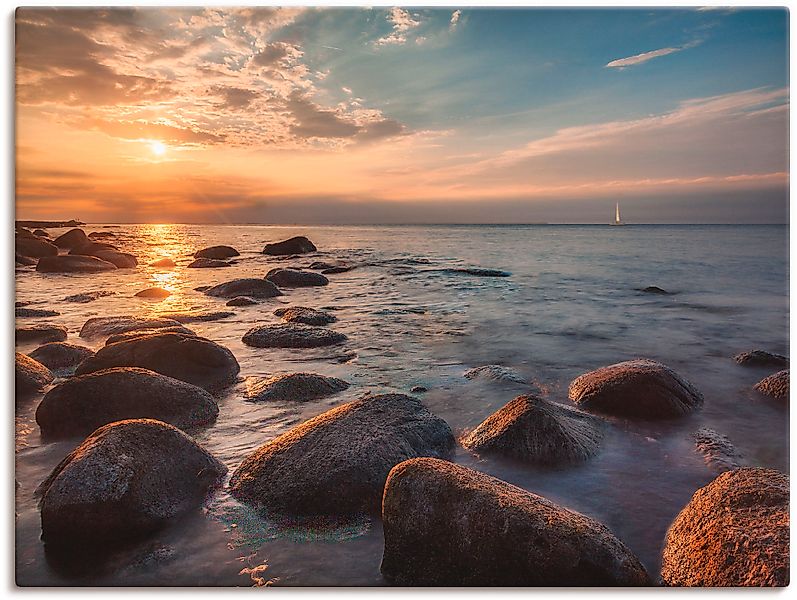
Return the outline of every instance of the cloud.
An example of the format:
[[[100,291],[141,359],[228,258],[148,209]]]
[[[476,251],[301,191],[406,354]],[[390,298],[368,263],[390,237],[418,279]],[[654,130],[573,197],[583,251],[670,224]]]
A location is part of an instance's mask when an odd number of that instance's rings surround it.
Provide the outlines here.
[[[360,131],[360,127],[353,123],[346,120],[336,111],[323,109],[309,100],[298,92],[294,92],[285,104],[295,121],[291,128],[292,133],[306,138],[352,138]]]
[[[87,118],[80,121],[82,127],[99,131],[116,138],[134,140],[148,140],[153,139],[174,144],[184,143],[189,144],[197,144],[218,143],[224,141],[224,137],[205,131],[179,127],[161,123],[155,123],[140,121],[109,121],[96,118]]]
[[[249,106],[251,102],[260,97],[261,93],[257,91],[249,89],[234,87],[219,86],[212,87],[212,91],[222,98],[222,103],[224,107],[233,109],[240,108],[245,108]]]
[[[261,67],[270,67],[289,56],[292,48],[289,44],[283,43],[269,43],[265,48],[254,55],[250,63]]]
[[[612,68],[623,69],[627,67],[644,63],[655,58],[672,54],[697,46],[701,42],[695,41],[681,46],[673,47],[668,47],[643,53],[628,57],[614,60],[606,64],[604,68]]]
[[[391,45],[401,45],[406,43],[407,39],[406,33],[420,26],[420,20],[417,19],[406,10],[398,7],[393,7],[387,14],[386,19],[393,24],[393,31],[389,34],[376,40],[374,43],[378,46]]]

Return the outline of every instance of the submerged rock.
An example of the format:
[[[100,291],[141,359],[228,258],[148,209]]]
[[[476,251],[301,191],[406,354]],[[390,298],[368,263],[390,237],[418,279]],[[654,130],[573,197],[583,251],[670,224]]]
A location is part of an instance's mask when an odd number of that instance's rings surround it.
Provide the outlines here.
[[[129,331],[145,329],[157,329],[165,327],[171,327],[181,325],[177,320],[166,318],[149,318],[124,315],[125,316],[105,317],[94,317],[87,320],[82,327],[79,336],[85,338],[99,337],[108,336]]]
[[[61,313],[53,310],[41,309],[35,309],[23,307],[15,307],[15,317],[20,318],[30,318],[45,317],[60,316]]]
[[[36,265],[37,261],[36,259],[24,256],[16,252],[15,255],[15,264],[19,265],[28,266]]]
[[[697,451],[702,454],[707,465],[717,472],[722,472],[738,468],[742,466],[743,457],[727,437],[711,429],[705,428],[701,428],[693,434]]]
[[[264,348],[310,348],[326,346],[342,343],[348,339],[344,334],[325,328],[289,323],[288,324],[268,325],[256,326],[245,333],[242,340],[246,345]]]
[[[447,268],[442,270],[443,272],[451,274],[460,274],[484,277],[510,277],[512,273],[495,269],[475,268]]]
[[[274,376],[266,379],[248,378],[247,383],[246,396],[248,401],[256,402],[269,401],[285,402],[287,401],[304,402],[332,395],[348,388],[350,384],[340,379],[311,373],[294,373]]]
[[[266,244],[263,250],[263,254],[272,255],[289,255],[309,253],[317,251],[316,246],[307,238],[303,236],[297,236],[287,240],[275,243]]]
[[[327,312],[311,308],[299,306],[293,307],[285,307],[276,309],[273,314],[282,318],[288,322],[317,326],[325,325],[337,321],[337,317]]]
[[[258,302],[254,299],[248,296],[237,296],[224,303],[228,306],[248,306],[257,304]]]
[[[40,259],[37,265],[36,270],[40,272],[69,272],[90,273],[108,271],[117,269],[116,265],[112,263],[93,256],[60,255],[62,256],[46,256]]]
[[[85,544],[116,542],[125,539],[145,536],[165,526],[175,518],[201,505],[209,489],[217,485],[227,468],[179,429],[156,420],[138,419],[116,422],[102,427],[94,432],[59,464],[37,490],[41,498],[42,539],[50,546],[81,546]]]
[[[159,328],[145,328],[128,331],[118,334],[114,334],[108,337],[105,343],[107,345],[119,342],[159,333],[178,333],[193,336],[197,336],[194,331],[180,324],[171,326]]]
[[[43,365],[34,359],[16,351],[15,356],[15,394],[17,399],[21,399],[40,390],[53,381],[54,377],[52,373]]]
[[[140,291],[135,294],[136,297],[155,299],[162,299],[168,297],[172,293],[165,289],[156,287],[154,288],[149,288]]]
[[[339,265],[330,263],[323,261],[314,261],[306,268],[313,270],[319,270],[319,271],[336,267]]]
[[[207,258],[197,258],[189,264],[188,263],[187,268],[210,268],[229,267],[233,265],[227,261]]]
[[[43,345],[37,348],[28,355],[43,365],[56,375],[61,376],[72,375],[79,364],[84,360],[94,354],[94,351],[84,346],[77,345],[64,342],[51,342]]]
[[[648,574],[638,559],[607,527],[585,516],[557,505],[544,498],[479,472],[449,462],[428,458],[416,458],[397,465],[390,473],[385,486],[382,515],[385,543],[381,571],[389,582],[403,586],[643,586],[651,584]]]
[[[758,382],[754,387],[755,390],[768,396],[779,399],[789,399],[789,369],[785,369],[769,376]]]
[[[637,359],[604,367],[587,373],[575,379],[569,386],[569,399],[584,408],[608,414],[649,419],[678,417],[683,416],[699,408],[703,402],[703,395],[690,383],[665,365],[651,360]]]
[[[156,333],[111,344],[99,349],[96,354],[85,361],[78,367],[76,374],[81,375],[115,367],[140,367],[211,390],[223,387],[235,382],[240,369],[238,362],[228,349],[204,338],[176,333]]]
[[[291,269],[285,269],[277,268],[269,271],[265,278],[280,287],[304,287],[323,286],[328,285],[329,280],[321,274]]]
[[[203,292],[206,294],[215,297],[230,298],[243,295],[255,298],[268,298],[283,295],[275,284],[264,279],[250,278],[240,278],[213,286]]]
[[[351,266],[337,266],[321,270],[321,275],[337,274],[344,273],[352,270],[357,267]]]
[[[464,377],[470,380],[479,379],[498,381],[507,381],[520,384],[528,384],[525,378],[511,368],[492,364],[494,365],[486,365],[470,369],[464,373]]]
[[[94,291],[68,296],[63,299],[64,302],[87,303],[103,297],[115,295],[115,292],[102,290],[98,291]]]
[[[644,288],[639,288],[638,292],[639,291],[650,294],[663,295],[671,295],[671,293],[659,287],[655,286],[648,286]]]
[[[755,350],[747,352],[741,353],[733,358],[738,364],[746,366],[764,366],[787,367],[789,364],[789,359],[782,355],[760,350]]]
[[[56,386],[46,393],[36,411],[36,420],[44,436],[55,437],[83,436],[106,424],[126,419],[147,418],[157,419],[183,429],[204,425],[215,420],[219,411],[218,406],[213,398],[206,390],[179,380],[145,369],[144,368],[114,368],[72,378]]]
[[[132,254],[120,252],[115,252],[97,252],[94,254],[96,257],[111,263],[115,265],[118,269],[134,268],[137,266],[138,262],[136,257]]]
[[[90,242],[90,241],[82,229],[76,228],[69,231],[55,238],[54,243],[57,246],[61,248],[70,249],[84,245]]]
[[[428,391],[427,387],[421,386],[413,386],[410,391],[412,393],[424,393]]]
[[[15,252],[20,255],[33,258],[50,257],[58,255],[58,247],[46,240],[33,236],[31,237],[17,237],[15,243]]]
[[[176,266],[176,263],[172,259],[168,258],[163,258],[149,263],[149,266],[154,267],[170,268]]]
[[[749,586],[786,586],[789,582],[789,478],[776,470],[756,468],[740,468],[722,473],[711,483],[695,492],[690,502],[678,515],[668,530],[662,560],[661,578],[665,585],[677,586],[724,587]]]
[[[230,493],[240,500],[255,503],[277,512],[292,514],[320,515],[325,514],[342,515],[363,512],[378,513],[385,481],[391,468],[403,460],[419,456],[447,457],[456,445],[449,425],[425,408],[418,399],[400,394],[388,394],[363,398],[338,406],[307,421],[263,445],[243,461],[230,479]]]
[[[223,259],[238,256],[241,254],[234,248],[229,246],[220,245],[205,248],[197,251],[194,255],[195,258],[218,259]]]
[[[38,324],[25,327],[16,328],[15,333],[15,337],[16,343],[36,341],[34,342],[55,342],[64,341],[67,337],[67,329],[65,326],[50,324]]]
[[[235,313],[230,311],[212,311],[208,312],[179,312],[165,313],[159,316],[162,318],[167,318],[182,323],[205,322],[218,320],[236,315]]]
[[[569,407],[553,403],[538,397],[526,395],[517,397],[487,418],[462,441],[463,446],[477,452],[494,452],[538,464],[551,465],[583,462],[597,453],[603,438],[603,424],[601,419]]]

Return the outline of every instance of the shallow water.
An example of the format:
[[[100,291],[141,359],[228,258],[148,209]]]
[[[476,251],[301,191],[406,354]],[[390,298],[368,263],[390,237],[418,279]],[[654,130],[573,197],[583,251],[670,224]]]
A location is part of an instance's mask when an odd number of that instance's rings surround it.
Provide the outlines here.
[[[92,225],[84,230],[115,232],[115,245],[138,256],[139,268],[100,274],[39,274],[30,267],[17,268],[17,299],[62,312],[61,317],[16,320],[18,325],[51,322],[69,327],[69,342],[98,346],[77,336],[82,324],[91,316],[146,315],[188,310],[228,310],[223,301],[192,290],[238,277],[261,277],[272,267],[335,259],[360,265],[354,271],[330,276],[328,287],[297,289],[255,306],[230,308],[236,315],[217,321],[187,324],[198,333],[230,348],[240,363],[242,378],[306,370],[347,379],[353,386],[333,397],[300,405],[245,403],[243,382],[219,396],[220,414],[215,425],[189,433],[232,470],[255,448],[301,422],[365,392],[408,391],[415,385],[425,385],[424,404],[449,423],[458,437],[520,393],[531,390],[566,404],[568,382],[586,370],[636,357],[648,357],[668,364],[703,391],[704,409],[682,420],[652,423],[613,419],[599,455],[576,468],[544,469],[492,456],[476,457],[460,447],[454,460],[510,482],[604,522],[656,575],[665,530],[696,489],[716,476],[695,451],[691,434],[704,425],[730,437],[750,465],[788,470],[788,406],[753,393],[751,385],[777,369],[738,367],[732,356],[755,347],[788,355],[788,226],[536,226],[300,227],[157,225]],[[82,440],[43,443],[33,417],[39,397],[17,407],[16,567],[19,585],[252,585],[255,577],[276,578],[276,585],[381,585],[382,529],[378,519],[320,523],[260,515],[218,490],[205,507],[143,543],[98,557],[54,556],[43,548],[34,490],[56,464]],[[349,337],[347,344],[316,350],[255,349],[242,345],[241,335],[255,324],[280,322],[272,310],[286,304],[334,308],[339,321],[331,326]],[[232,268],[185,269],[195,249],[217,244],[233,245],[243,254]],[[306,234],[322,252],[289,262],[260,254],[264,243]],[[463,371],[486,363],[514,367],[532,386],[466,380]],[[475,266],[511,271],[509,278],[487,278],[441,272],[441,268]],[[116,293],[85,304],[63,302],[66,295],[107,289]],[[132,297],[136,292],[151,286],[165,287],[174,293],[162,302]],[[175,269],[152,268],[147,263],[169,256],[179,264]],[[662,287],[674,295],[647,295],[636,290],[651,285]],[[27,353],[37,345],[25,343],[16,350]]]

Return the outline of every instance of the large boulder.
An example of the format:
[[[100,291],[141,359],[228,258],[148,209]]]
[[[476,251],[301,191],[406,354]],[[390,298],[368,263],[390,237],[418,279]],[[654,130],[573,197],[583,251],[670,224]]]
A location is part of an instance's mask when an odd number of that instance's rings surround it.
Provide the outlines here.
[[[30,352],[29,356],[37,361],[46,367],[55,374],[59,376],[67,376],[73,374],[78,365],[84,360],[94,354],[94,351],[87,347],[63,342],[51,342],[43,345]]]
[[[762,350],[752,350],[752,351],[741,353],[735,356],[734,359],[738,364],[745,366],[762,366],[785,367],[789,366],[789,359],[783,355],[772,353]]]
[[[789,581],[789,478],[776,470],[757,468],[742,468],[724,472],[708,485],[698,490],[687,505],[678,515],[668,530],[662,560],[661,578],[665,585],[675,586],[726,587],[749,586],[787,586]]]
[[[171,326],[158,328],[149,328],[137,329],[109,336],[105,341],[105,345],[137,338],[157,333],[178,333],[187,335],[196,336],[194,331],[182,325]]]
[[[133,254],[115,251],[99,251],[94,253],[94,256],[100,259],[113,264],[119,269],[134,268],[136,267],[138,263],[137,259]]]
[[[246,394],[247,400],[254,402],[269,401],[283,402],[287,401],[304,402],[332,395],[348,388],[350,384],[340,379],[311,373],[294,373],[279,375],[264,379],[258,378],[247,378]]]
[[[222,260],[206,258],[197,258],[189,264],[188,263],[187,268],[211,268],[228,267],[232,266],[232,263]]]
[[[38,342],[42,343],[60,341],[64,341],[67,337],[67,329],[65,326],[50,324],[38,324],[25,327],[16,328],[15,333],[15,339],[16,343],[31,342]]]
[[[198,311],[189,311],[185,312],[170,312],[159,315],[160,318],[170,319],[182,323],[206,322],[223,319],[235,315],[235,313],[230,311],[210,311],[206,312]]]
[[[283,513],[313,515],[345,515],[363,512],[378,513],[385,481],[391,468],[403,460],[420,456],[445,457],[452,452],[455,442],[451,429],[443,420],[429,412],[418,399],[400,394],[388,394],[363,398],[338,406],[300,425],[263,445],[243,461],[230,479],[230,492],[234,497]]]
[[[94,317],[87,320],[82,327],[79,336],[84,338],[103,337],[124,332],[145,329],[157,329],[167,327],[180,326],[179,322],[175,320],[167,318],[149,318],[130,316],[105,317]]]
[[[284,324],[255,326],[245,333],[242,340],[246,345],[264,348],[312,348],[332,345],[344,342],[348,339],[344,334],[322,327],[316,327],[292,323]]]
[[[99,427],[112,422],[128,419],[149,418],[160,420],[182,429],[196,427],[214,421],[219,411],[218,406],[212,396],[204,389],[145,369],[129,368],[114,368],[72,378],[52,388],[43,398],[36,411],[36,421],[40,427],[43,435],[53,438],[88,435]]]
[[[304,287],[323,286],[328,285],[329,281],[325,276],[318,273],[289,269],[276,268],[269,271],[265,278],[280,287]]]
[[[634,417],[646,419],[681,417],[699,408],[703,402],[703,394],[690,383],[665,365],[651,360],[637,359],[604,367],[587,373],[573,380],[569,387],[569,398],[583,408],[612,415]]]
[[[225,259],[241,255],[235,248],[228,246],[220,245],[205,248],[197,251],[194,255],[195,258],[220,259]]]
[[[492,364],[490,365],[485,365],[469,369],[464,373],[464,377],[470,380],[476,380],[480,379],[492,381],[500,381],[521,384],[528,384],[525,378],[512,368],[506,367],[499,365]]]
[[[22,398],[42,389],[54,380],[54,375],[43,365],[34,359],[17,352],[15,355],[15,394],[17,398]]]
[[[789,369],[785,369],[769,376],[758,382],[754,387],[755,390],[765,395],[779,399],[789,399]]]
[[[557,505],[544,498],[479,472],[449,462],[428,458],[418,458],[401,463],[392,469],[385,485],[382,515],[385,541],[381,572],[393,584],[404,586],[644,586],[650,584],[649,576],[637,558],[607,527],[585,516]]]
[[[297,323],[315,326],[326,325],[337,321],[337,317],[327,312],[311,308],[300,306],[286,307],[276,309],[273,314],[290,323]]]
[[[279,242],[266,244],[263,250],[263,254],[272,255],[287,255],[300,254],[314,252],[317,250],[316,246],[307,238],[303,236],[298,236]]]
[[[163,299],[171,295],[171,292],[163,288],[157,287],[147,288],[136,293],[135,296],[138,297],[150,299]]]
[[[88,544],[117,542],[125,539],[145,536],[163,527],[176,518],[201,505],[210,489],[218,485],[227,468],[179,429],[157,420],[138,419],[111,423],[95,431],[59,464],[37,490],[41,498],[42,539],[50,546],[80,547]]]
[[[140,367],[208,389],[217,389],[235,382],[240,369],[238,362],[228,349],[204,338],[176,333],[157,333],[118,342],[100,348],[94,356],[87,359],[76,370],[77,376],[115,367]]]
[[[15,252],[20,255],[27,257],[36,258],[55,256],[58,254],[58,247],[46,240],[34,237],[17,237],[15,243]]]
[[[90,273],[108,271],[117,269],[116,265],[112,263],[93,256],[62,255],[60,256],[47,256],[40,259],[35,269],[40,272],[67,272]]]
[[[42,229],[36,229],[32,232],[35,237],[49,238],[50,236],[48,232]]]
[[[149,266],[154,267],[170,268],[177,266],[173,259],[167,258],[163,258],[149,263]]]
[[[494,452],[538,464],[550,465],[582,462],[597,453],[603,438],[603,423],[601,419],[592,415],[530,395],[523,395],[516,398],[491,415],[462,440],[462,445],[477,452]]]
[[[250,278],[240,278],[213,286],[205,290],[204,293],[214,297],[231,298],[243,295],[255,298],[268,298],[283,295],[275,284],[264,279]]]
[[[75,228],[70,230],[56,238],[53,243],[60,248],[70,249],[84,245],[90,242],[90,241],[83,230],[79,228]]]
[[[96,256],[97,253],[106,252],[118,252],[118,247],[106,242],[87,241],[86,243],[71,249],[68,254],[73,255]]]

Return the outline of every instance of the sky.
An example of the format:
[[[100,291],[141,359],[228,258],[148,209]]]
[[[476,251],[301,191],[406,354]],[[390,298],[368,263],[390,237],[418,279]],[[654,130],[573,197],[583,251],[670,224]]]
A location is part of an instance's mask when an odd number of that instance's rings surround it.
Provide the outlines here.
[[[16,215],[18,219],[78,219],[89,222],[276,223],[603,223],[612,220],[618,201],[625,221],[641,223],[788,223],[788,13],[781,9],[579,9],[251,8],[18,9],[16,15]]]

